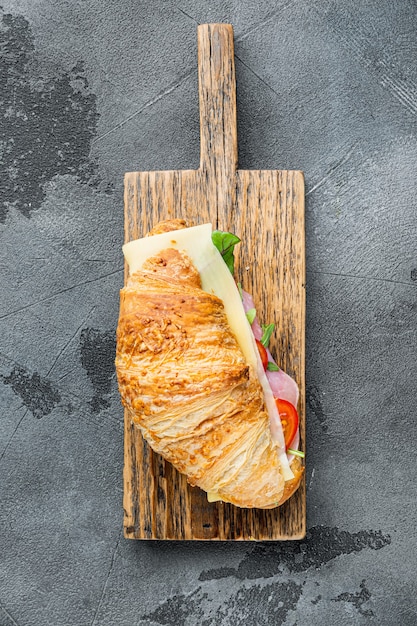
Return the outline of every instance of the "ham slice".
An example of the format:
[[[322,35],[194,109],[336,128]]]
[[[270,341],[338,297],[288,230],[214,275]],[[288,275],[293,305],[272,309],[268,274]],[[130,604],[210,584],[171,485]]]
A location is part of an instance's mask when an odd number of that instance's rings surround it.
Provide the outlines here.
[[[274,397],[285,400],[297,407],[299,395],[299,391],[298,386],[292,378],[281,369],[277,371],[266,371],[266,376],[272,391]],[[255,306],[252,295],[242,289],[242,300],[245,312],[255,308]],[[256,315],[251,326],[255,339],[260,341],[263,334],[263,332],[257,316]],[[298,449],[299,441],[299,431],[297,430],[296,436],[289,447],[296,450]],[[272,362],[278,365],[267,347],[268,361]],[[271,425],[271,431],[273,432],[273,428]],[[292,459],[292,455],[287,455]]]

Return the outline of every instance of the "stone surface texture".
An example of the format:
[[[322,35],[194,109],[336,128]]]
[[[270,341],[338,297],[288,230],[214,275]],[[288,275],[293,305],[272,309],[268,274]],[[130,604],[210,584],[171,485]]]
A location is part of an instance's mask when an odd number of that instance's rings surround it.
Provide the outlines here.
[[[0,298],[0,626],[170,626],[357,625],[412,626],[417,624],[416,564],[417,224],[416,144],[417,84],[417,4],[411,0],[345,0],[216,1],[64,0],[3,0],[0,15],[1,109]],[[234,25],[237,76],[240,168],[304,169],[307,189],[307,469],[308,535],[304,541],[285,543],[153,543],[126,541],[122,535],[122,413],[113,366],[119,290],[123,280],[123,177],[124,171],[198,167],[199,152],[196,44],[196,23],[224,21]]]

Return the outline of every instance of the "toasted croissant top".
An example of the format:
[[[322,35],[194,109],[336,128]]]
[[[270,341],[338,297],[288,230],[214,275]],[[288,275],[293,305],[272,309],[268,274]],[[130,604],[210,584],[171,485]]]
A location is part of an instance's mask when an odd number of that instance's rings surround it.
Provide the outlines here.
[[[187,476],[190,483],[210,492],[216,492],[221,499],[242,507],[273,508],[285,500],[298,486],[303,471],[298,458],[292,461],[294,480],[285,482],[282,474],[276,443],[272,439],[262,388],[252,365],[248,364],[229,326],[222,302],[218,297],[202,290],[199,273],[185,253],[168,247],[146,261],[140,270],[132,274],[121,292],[120,313],[117,335],[116,369],[123,404],[151,447]]]

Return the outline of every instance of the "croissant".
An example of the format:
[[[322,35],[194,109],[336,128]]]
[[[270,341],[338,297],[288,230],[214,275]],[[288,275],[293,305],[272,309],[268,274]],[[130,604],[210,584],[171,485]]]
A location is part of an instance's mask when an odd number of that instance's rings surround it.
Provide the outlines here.
[[[272,508],[281,505],[298,487],[304,470],[298,457],[293,458],[290,466],[284,468],[282,448],[272,436],[264,391],[253,363],[248,362],[228,321],[223,301],[213,293],[203,290],[200,274],[185,251],[168,246],[145,260],[140,267],[131,273],[120,295],[120,313],[117,331],[116,370],[122,401],[130,417],[154,451],[160,454],[186,476],[189,483],[204,490],[216,498],[240,507]],[[154,235],[178,230],[187,227],[183,220],[172,220],[158,225],[149,234]]]

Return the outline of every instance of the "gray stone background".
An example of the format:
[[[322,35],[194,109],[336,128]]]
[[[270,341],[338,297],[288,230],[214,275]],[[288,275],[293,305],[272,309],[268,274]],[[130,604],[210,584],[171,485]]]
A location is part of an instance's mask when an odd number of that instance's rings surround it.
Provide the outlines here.
[[[142,2],[131,0],[3,0],[0,18],[2,162],[0,220],[1,243],[0,362],[1,415],[0,472],[1,491],[0,626],[313,625],[381,624],[390,626],[417,625],[416,582],[416,317],[417,255],[416,222],[417,4],[409,0],[303,0]],[[196,22],[232,22],[235,33],[241,168],[304,169],[307,191],[307,351],[308,457],[307,462],[308,536],[302,542],[269,544],[141,543],[122,538],[122,414],[113,367],[119,289],[122,284],[123,180],[124,171],[198,167],[199,141],[196,59]]]

